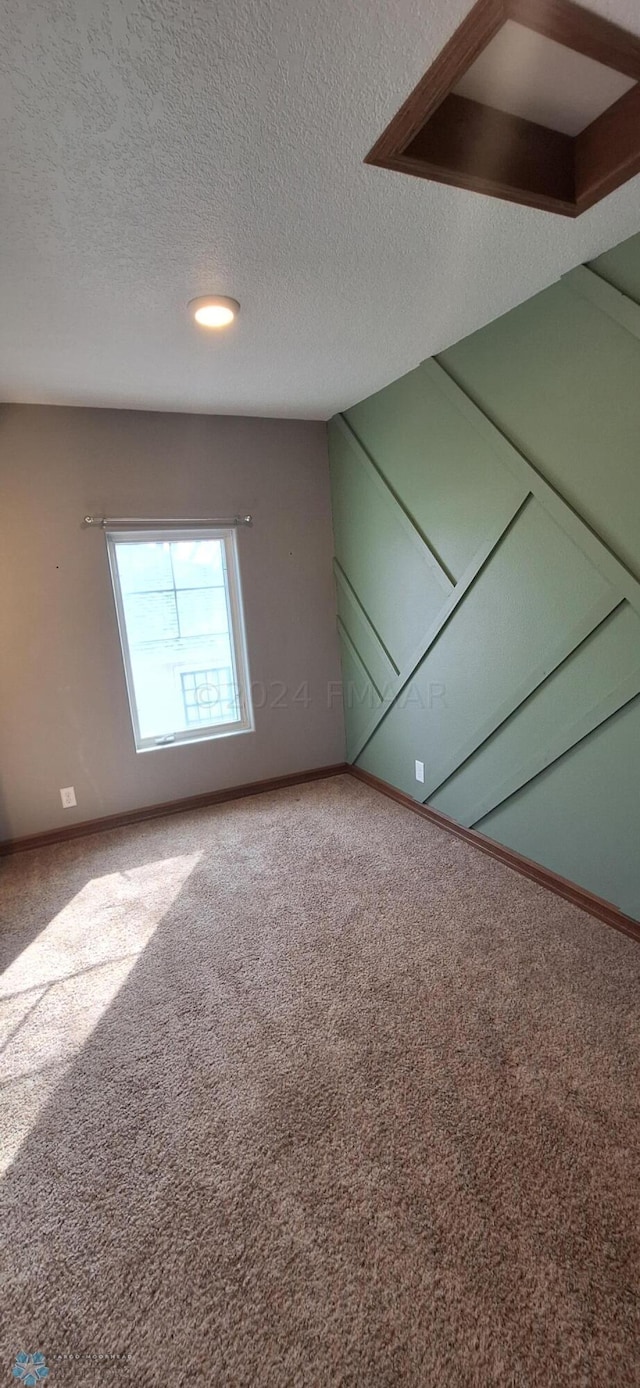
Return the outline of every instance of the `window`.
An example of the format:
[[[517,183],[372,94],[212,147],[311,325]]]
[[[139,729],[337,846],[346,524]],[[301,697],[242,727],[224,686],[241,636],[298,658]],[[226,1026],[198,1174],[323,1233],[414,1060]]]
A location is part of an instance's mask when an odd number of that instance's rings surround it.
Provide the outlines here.
[[[188,672],[181,672],[182,692],[185,715],[188,724],[210,722],[210,711],[213,706],[229,711],[235,707],[235,688],[229,666],[218,669]]]
[[[253,726],[248,694],[247,667],[235,535],[235,530],[106,532],[134,736],[138,751],[251,730]]]

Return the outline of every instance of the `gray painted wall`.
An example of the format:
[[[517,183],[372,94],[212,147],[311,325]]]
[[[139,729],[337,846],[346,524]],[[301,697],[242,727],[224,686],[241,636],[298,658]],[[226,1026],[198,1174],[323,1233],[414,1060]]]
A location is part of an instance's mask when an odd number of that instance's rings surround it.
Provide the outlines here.
[[[4,599],[0,621],[0,838],[16,837],[130,809],[335,762],[344,759],[343,713],[330,684],[340,679],[331,560],[333,551],[325,425],[316,423],[29,406],[5,406],[0,413],[0,574]],[[222,516],[251,511],[255,526],[239,532],[239,550],[252,684],[256,689],[254,733],[136,754],[131,729],[104,536],[80,525],[84,514]],[[58,788],[75,785],[78,809],[63,811]],[[306,680],[310,702],[293,697]]]

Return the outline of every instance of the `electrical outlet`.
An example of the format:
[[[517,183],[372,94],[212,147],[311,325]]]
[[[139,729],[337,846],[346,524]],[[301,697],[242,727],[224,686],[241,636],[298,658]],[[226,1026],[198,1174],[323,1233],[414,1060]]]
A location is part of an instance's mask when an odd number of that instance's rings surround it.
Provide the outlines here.
[[[73,786],[65,788],[61,788],[60,793],[62,804],[64,808],[71,808],[77,805],[75,790]]]
[[[415,760],[415,780],[421,783],[424,783],[425,779],[424,763],[423,761]]]

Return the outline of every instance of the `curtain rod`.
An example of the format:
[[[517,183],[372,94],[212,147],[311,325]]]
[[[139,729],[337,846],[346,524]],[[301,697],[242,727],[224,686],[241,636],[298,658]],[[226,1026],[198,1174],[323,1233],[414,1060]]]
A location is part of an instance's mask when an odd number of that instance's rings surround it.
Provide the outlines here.
[[[113,527],[154,527],[161,528],[165,526],[184,527],[210,527],[221,528],[245,526],[252,526],[252,515],[237,516],[230,518],[184,518],[164,517],[156,518],[124,517],[107,517],[88,515],[83,518],[83,526],[100,528]]]

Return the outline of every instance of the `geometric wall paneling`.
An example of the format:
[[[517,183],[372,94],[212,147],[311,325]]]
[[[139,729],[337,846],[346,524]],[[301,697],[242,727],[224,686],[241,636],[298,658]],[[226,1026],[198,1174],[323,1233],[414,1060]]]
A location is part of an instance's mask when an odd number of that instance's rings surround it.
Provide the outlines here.
[[[401,699],[402,707],[406,707],[413,698],[420,699],[420,695],[411,690],[412,678],[427,654],[450,622],[466,595],[477,582],[498,545],[515,522],[528,499],[526,495],[512,513],[507,512],[484,540],[432,623],[423,634],[402,669],[386,684],[384,704],[373,714],[368,727],[364,728],[360,741],[356,743],[356,750],[352,759],[357,759],[397,699]],[[432,691],[428,698],[435,703],[436,699]]]
[[[637,919],[640,915],[640,865],[638,851],[638,787],[640,783],[640,695],[477,824],[480,832],[520,852],[534,860],[606,898]]]
[[[470,828],[640,693],[640,619],[624,601],[574,650],[471,757],[461,765],[429,800],[431,806]]]
[[[520,488],[518,495],[533,494],[553,519],[596,565],[602,575],[613,585],[619,597],[625,597],[640,613],[640,582],[584,522],[560,494],[478,406],[452,377],[450,359],[445,369],[441,360],[429,359],[420,365],[415,373],[444,396],[457,421],[459,415],[482,436],[496,458]],[[389,685],[384,705],[372,717],[368,729],[355,753],[355,760],[382,718],[386,718],[393,699],[404,689],[413,671],[455,609],[491,553],[503,532],[500,524],[497,533],[474,559],[470,568],[453,590],[447,603],[400,673],[396,685]],[[493,325],[481,330],[483,341],[482,359],[486,357],[485,340]],[[474,339],[468,339],[448,354],[449,358]],[[606,613],[600,610],[594,616],[594,624]],[[347,527],[352,526],[352,518],[347,517]]]
[[[367,768],[381,741],[397,738],[398,745],[417,748],[407,763],[411,771],[415,755],[425,760],[424,801],[482,743],[621,600],[575,545],[570,544],[538,504],[531,498],[499,543],[484,568],[414,674],[411,683],[415,701],[409,707],[405,699],[386,713],[370,743]],[[442,690],[442,697],[434,699],[433,690]]]
[[[603,253],[590,263],[587,268],[638,306],[640,302],[640,235],[636,234],[611,250]]]
[[[341,625],[358,653],[360,660],[380,695],[397,676],[398,670],[380,641],[366,614],[349,585],[337,562],[334,565],[338,617]]]
[[[478,0],[373,146],[364,162],[575,218],[640,171],[640,39],[570,0]]]
[[[381,695],[344,627],[339,623],[343,687],[349,712],[346,722],[346,744],[347,758],[351,760],[366,726],[370,720],[372,710],[377,710],[381,704]]]
[[[377,494],[378,502],[382,504],[392,513],[394,524],[404,535],[423,565],[431,571],[431,575],[445,594],[449,593],[453,585],[452,579],[430,545],[426,535],[421,534],[400,495],[392,488],[380,469],[360,441],[345,416],[338,416],[330,422],[330,430],[335,426],[341,435],[353,461],[359,464],[361,475],[366,477],[370,486]]]
[[[480,548],[486,536],[504,527],[530,488],[515,479],[497,457],[491,445],[448,400],[437,383],[419,367],[381,391],[347,411],[345,418],[424,538],[455,581],[459,580]],[[430,483],[425,489],[425,475]]]
[[[419,535],[370,460],[342,420],[336,419],[329,425],[332,484],[334,500],[333,518],[337,560],[372,625],[397,666],[401,667],[425,626],[435,617],[452,588],[451,581]],[[353,516],[358,515],[358,527],[353,526]]]
[[[348,423],[334,421],[330,438],[337,555],[336,573],[345,680],[366,691],[354,709],[344,695],[349,761],[418,799],[640,915],[640,861],[629,845],[630,824],[637,838],[638,783],[628,771],[640,758],[640,747],[629,748],[627,765],[621,747],[640,724],[640,306],[604,278],[596,267],[572,272],[564,280],[348,411]],[[376,585],[366,576],[364,596],[348,567],[358,567],[358,541],[366,547],[379,576],[403,610],[414,640],[399,653],[370,608]],[[429,554],[442,585],[430,615],[421,602],[422,580],[406,583],[400,550]],[[612,279],[640,285],[640,235],[602,266]],[[384,514],[372,528],[370,499],[342,482],[341,465],[353,476],[355,455],[384,498]],[[569,814],[570,788],[581,797],[573,825],[561,826],[559,808]],[[425,762],[425,784],[415,782],[414,759]],[[607,875],[611,862],[617,863],[620,893]],[[332,456],[347,439],[348,465]],[[606,842],[607,869],[598,863],[599,847]],[[613,841],[613,823],[625,857]]]
[[[637,339],[640,339],[640,306],[626,294],[610,283],[598,273],[585,265],[577,267],[562,277],[562,285],[575,293],[611,319]]]
[[[430,372],[443,372],[460,390],[454,397],[461,408],[476,412],[478,427],[494,428],[495,445],[508,466],[521,467],[539,501],[586,548],[591,530],[601,543],[590,552],[595,561],[635,607],[640,599],[640,586],[631,576],[638,571],[638,538],[640,519],[636,486],[640,416],[640,343],[630,327],[570,286],[570,276],[447,351],[425,365]],[[617,301],[623,297],[592,275],[599,293]],[[628,310],[637,319],[637,306],[628,301]],[[612,422],[615,418],[615,445],[612,449]],[[605,550],[609,549],[614,563],[608,563]]]
[[[398,698],[391,707],[381,710],[371,736],[362,739],[364,750],[358,750],[353,760],[356,766],[392,784],[402,791],[420,800],[422,786],[415,781],[414,768],[415,759],[425,760],[425,776],[428,769],[425,759],[429,750],[438,738],[441,720],[441,702],[444,692],[440,686],[427,683],[414,676],[404,686]],[[349,710],[345,707],[345,719],[348,726],[350,719]]]
[[[563,663],[576,647],[580,646],[594,628],[613,611],[618,600],[614,594],[609,591],[572,626],[567,629],[538,664],[532,665],[517,687],[511,690],[508,695],[477,723],[467,740],[460,740],[449,759],[436,764],[433,779],[425,797],[430,799],[457,769],[462,765],[528,700]],[[635,682],[632,690],[626,689],[618,698],[617,708],[636,693]]]

